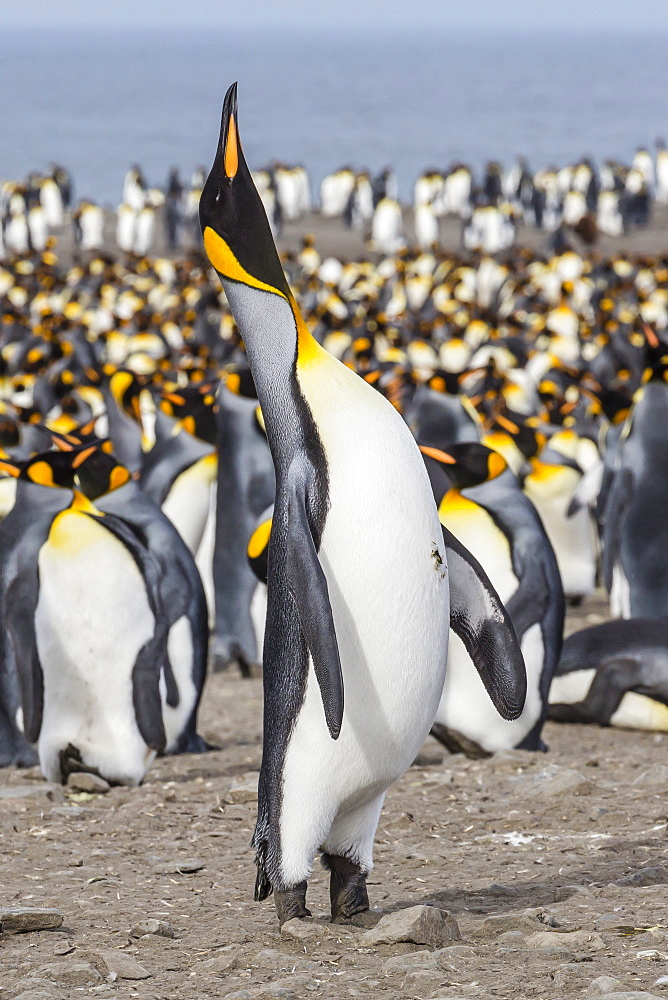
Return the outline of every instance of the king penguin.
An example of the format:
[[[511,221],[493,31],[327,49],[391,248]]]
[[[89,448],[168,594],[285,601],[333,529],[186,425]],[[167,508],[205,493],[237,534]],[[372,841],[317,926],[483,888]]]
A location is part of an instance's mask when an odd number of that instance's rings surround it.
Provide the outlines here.
[[[513,718],[522,712],[526,680],[517,641],[497,601],[471,575],[467,561],[459,555],[466,583],[460,591],[448,578],[446,549],[428,479],[417,445],[398,412],[374,389],[330,355],[314,339],[303,320],[282,269],[268,223],[238,140],[236,83],[226,94],[216,155],[199,204],[205,252],[218,273],[246,347],[276,471],[276,496],[268,558],[267,615],[263,657],[264,735],[256,827],[253,838],[257,865],[256,900],[274,893],[279,923],[306,915],[306,886],[318,849],[329,874],[332,920],[349,921],[369,908],[366,880],[372,867],[373,839],[387,788],[407,768],[431,727],[444,681],[452,590],[452,612],[479,652],[480,667],[500,711]]]
[[[550,682],[559,661],[564,619],[564,595],[555,554],[538,514],[501,455],[477,442],[452,444],[447,451],[421,446],[443,522],[479,561],[506,607],[521,645],[527,674],[527,695],[522,716],[510,722],[500,718],[484,694],[479,679],[460,641],[452,636],[445,686],[431,733],[451,750],[461,750],[475,757],[514,747],[529,750],[547,750],[540,737],[546,714]]]

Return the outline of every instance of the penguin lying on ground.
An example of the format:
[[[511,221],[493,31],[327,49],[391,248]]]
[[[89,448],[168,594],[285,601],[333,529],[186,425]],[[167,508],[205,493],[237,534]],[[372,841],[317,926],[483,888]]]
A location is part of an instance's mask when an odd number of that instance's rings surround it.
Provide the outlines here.
[[[587,723],[636,729],[668,731],[668,622],[651,619],[627,619],[610,621],[578,632],[565,639],[561,659],[552,683],[549,696],[548,717],[557,721]]]
[[[60,441],[69,451],[41,453],[20,466],[3,461],[2,468],[18,477],[15,506],[0,527],[4,623],[6,627],[3,668],[16,673],[21,691],[22,728],[29,743],[37,743],[41,769],[49,781],[65,780],[72,771],[92,771],[117,784],[140,784],[156,753],[207,749],[196,731],[196,716],[205,676],[207,639],[204,594],[191,557],[175,529],[100,443],[64,438]]]
[[[401,416],[383,396],[329,354],[314,339],[303,320],[282,269],[268,223],[238,140],[236,84],[226,94],[217,153],[199,204],[205,251],[218,273],[246,347],[276,471],[276,497],[268,559],[268,602],[263,661],[264,733],[257,822],[253,840],[257,865],[256,900],[274,893],[279,922],[306,915],[306,886],[318,849],[329,872],[332,919],[347,921],[369,908],[366,880],[372,866],[373,841],[386,789],[409,766],[431,726],[444,681],[449,623],[465,638],[498,712],[511,719],[522,712],[526,681],[519,645],[501,605],[453,538],[449,580],[445,541],[419,450]]]
[[[514,747],[530,750],[546,750],[540,736],[545,716],[550,682],[559,659],[564,617],[564,598],[556,558],[536,510],[525,495],[501,455],[479,443],[452,444],[447,452],[421,445],[442,522],[478,560],[507,609],[522,648],[527,675],[527,696],[522,716],[510,722],[500,717],[483,691],[479,677],[458,637],[451,635],[445,686],[431,733],[451,750],[462,750],[472,756],[482,756]]]

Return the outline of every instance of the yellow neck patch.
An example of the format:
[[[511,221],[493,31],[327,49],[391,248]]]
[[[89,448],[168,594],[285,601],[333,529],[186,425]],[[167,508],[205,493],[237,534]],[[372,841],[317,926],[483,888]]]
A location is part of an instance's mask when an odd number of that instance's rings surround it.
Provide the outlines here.
[[[480,509],[477,504],[462,495],[460,491],[455,489],[450,489],[443,498],[439,506],[439,516],[442,520],[452,513],[461,513],[476,514]]]
[[[272,526],[272,518],[260,523],[253,533],[248,543],[247,550],[248,558],[253,559],[258,558],[268,545]]]
[[[215,232],[212,228],[207,226],[204,231],[203,236],[204,248],[211,263],[222,276],[260,290],[269,292],[286,299],[286,295],[281,291],[270,285],[256,278],[244,269],[224,239]]]

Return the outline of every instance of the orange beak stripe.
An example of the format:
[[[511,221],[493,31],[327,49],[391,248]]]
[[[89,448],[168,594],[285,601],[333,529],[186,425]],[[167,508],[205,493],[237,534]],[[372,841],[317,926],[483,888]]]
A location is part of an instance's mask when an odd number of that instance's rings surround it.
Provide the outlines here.
[[[226,176],[231,180],[235,177],[238,169],[238,142],[236,125],[234,115],[230,115],[227,132],[224,162]]]
[[[425,455],[446,464],[457,464],[456,459],[447,453],[437,448],[426,446],[419,446],[419,450]]]

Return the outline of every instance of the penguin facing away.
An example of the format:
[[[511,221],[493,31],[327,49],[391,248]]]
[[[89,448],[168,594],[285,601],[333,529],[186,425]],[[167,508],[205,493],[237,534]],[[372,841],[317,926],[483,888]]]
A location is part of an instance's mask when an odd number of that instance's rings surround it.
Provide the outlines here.
[[[168,521],[131,480],[129,472],[99,446],[63,439],[68,452],[45,452],[14,470],[18,476],[16,504],[0,528],[3,563],[3,611],[7,629],[3,663],[17,674],[22,696],[23,730],[28,741],[37,744],[41,768],[49,781],[66,780],[70,771],[91,771],[119,784],[139,784],[157,752],[207,749],[194,729],[206,668],[206,613],[202,589],[192,559]],[[131,509],[135,490],[144,512]]]
[[[276,471],[276,497],[268,559],[267,617],[264,644],[264,744],[259,786],[258,818],[253,840],[257,865],[256,900],[274,893],[279,922],[306,915],[306,886],[317,850],[331,874],[330,893],[333,920],[349,920],[369,908],[366,879],[372,867],[373,840],[386,789],[406,769],[432,724],[444,678],[450,613],[446,550],[427,476],[417,446],[398,412],[376,391],[317,344],[303,320],[283,273],[268,223],[238,140],[235,84],[226,95],[216,156],[200,200],[200,219],[206,253],[217,270],[246,347]],[[525,678],[515,639],[500,607],[476,579],[477,589],[466,602],[456,593],[453,603],[473,646],[483,633],[491,638],[495,664],[486,660],[479,643],[480,665],[499,710],[512,717],[522,711]]]

